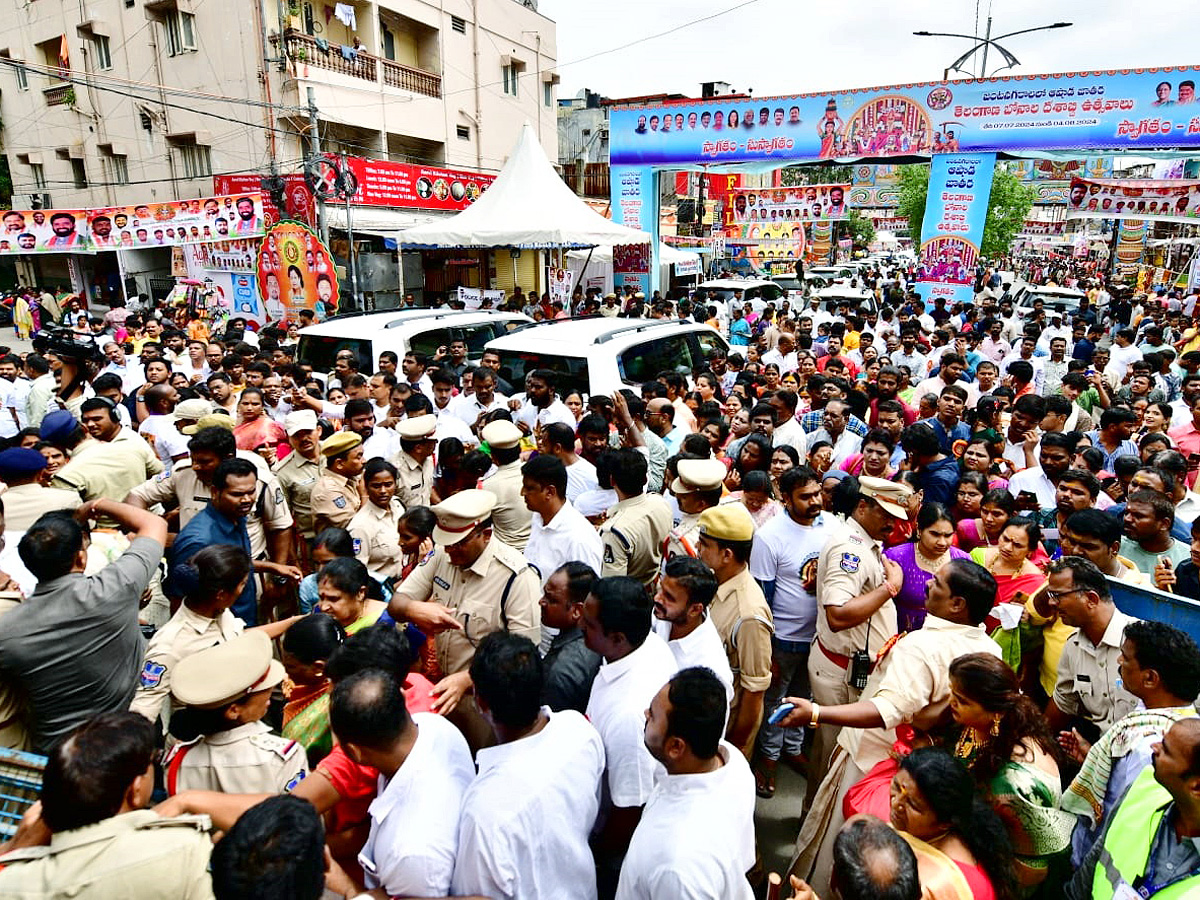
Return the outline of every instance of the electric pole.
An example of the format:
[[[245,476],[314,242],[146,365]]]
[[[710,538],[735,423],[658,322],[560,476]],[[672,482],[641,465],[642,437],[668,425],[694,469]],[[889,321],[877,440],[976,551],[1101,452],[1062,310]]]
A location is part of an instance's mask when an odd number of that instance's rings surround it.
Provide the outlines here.
[[[307,89],[307,104],[309,120],[309,147],[311,156],[314,161],[321,158],[321,149],[318,125],[318,112],[315,100],[314,88],[310,85]],[[317,204],[318,222],[318,232],[323,242],[328,246],[329,240],[324,199],[314,193],[314,198]]]

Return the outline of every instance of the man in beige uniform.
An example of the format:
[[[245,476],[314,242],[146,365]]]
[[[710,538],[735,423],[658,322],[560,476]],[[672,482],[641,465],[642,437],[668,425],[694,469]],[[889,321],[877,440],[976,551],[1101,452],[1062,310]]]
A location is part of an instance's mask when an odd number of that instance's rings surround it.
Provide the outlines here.
[[[397,621],[410,621],[435,638],[438,665],[444,676],[434,687],[435,711],[453,715],[474,748],[491,744],[491,730],[470,704],[459,702],[472,689],[469,668],[479,642],[490,633],[502,630],[527,637],[536,644],[540,641],[539,578],[520,552],[502,543],[493,534],[491,518],[496,499],[490,492],[474,489],[457,493],[432,508],[438,523],[432,535],[437,548],[397,588],[388,610]]]
[[[698,552],[700,560],[713,570],[719,585],[709,608],[709,615],[724,645],[734,681],[734,692],[725,738],[749,758],[762,717],[764,694],[771,682],[773,618],[761,588],[750,574],[748,566],[755,528],[749,512],[741,505],[730,504],[706,510],[699,518]]]
[[[21,447],[10,447],[0,453],[0,478],[8,487],[2,496],[7,530],[23,532],[44,513],[57,510],[74,510],[81,505],[79,495],[72,491],[45,487],[37,482],[39,475],[48,463],[39,451]]]
[[[816,639],[807,664],[814,703],[834,705],[856,702],[878,652],[897,632],[897,617],[893,598],[903,585],[903,574],[898,564],[884,558],[881,541],[892,529],[895,519],[907,520],[907,503],[912,491],[907,485],[865,476],[859,478],[860,494],[856,507],[843,528],[834,531],[818,558]],[[826,724],[815,731],[811,753],[806,804],[810,803],[822,778],[840,729]],[[851,684],[854,654],[861,654],[859,688]]]
[[[401,438],[401,451],[390,460],[398,471],[397,496],[407,509],[430,505],[434,473],[433,455],[436,448],[436,442],[433,436],[437,428],[437,417],[431,413],[414,417],[406,417],[395,427]]]
[[[639,450],[626,448],[614,452],[617,458],[611,478],[611,486],[616,492],[619,501],[611,510],[600,530],[603,546],[601,577],[624,575],[640,579],[648,589],[653,587],[661,562],[663,542],[670,530],[672,519],[669,507],[661,496],[643,493],[649,469],[647,459]]]
[[[482,488],[496,496],[496,504],[492,513],[495,536],[506,544],[523,551],[528,543],[531,531],[532,513],[526,506],[521,495],[523,481],[521,473],[521,430],[511,422],[501,419],[485,425],[481,435],[497,468],[482,481]]]
[[[103,498],[118,500],[143,481],[164,471],[163,465],[146,441],[138,435],[122,428],[113,404],[102,397],[85,400],[83,414],[86,427],[79,426],[66,410],[55,410],[44,418],[40,431],[42,438],[69,452],[71,460],[54,474],[51,482],[54,487],[75,491],[84,500]]]
[[[363,503],[360,475],[364,467],[364,454],[362,448],[362,438],[354,432],[342,431],[328,438],[320,444],[320,451],[325,460],[325,468],[320,474],[311,492],[311,501],[314,531],[318,533],[328,527],[346,528]]]
[[[664,563],[674,556],[698,557],[699,519],[704,511],[718,505],[722,491],[722,483],[727,473],[725,466],[720,460],[711,458],[699,460],[679,460],[676,466],[677,476],[669,487],[675,497],[682,514],[679,524],[672,529],[664,543],[663,556]]]
[[[285,416],[284,427],[293,451],[283,461],[276,463],[272,470],[279,482],[294,518],[301,537],[310,541],[315,535],[311,501],[311,495],[322,470],[322,459],[319,449],[319,432],[316,414],[309,410],[299,410]]]

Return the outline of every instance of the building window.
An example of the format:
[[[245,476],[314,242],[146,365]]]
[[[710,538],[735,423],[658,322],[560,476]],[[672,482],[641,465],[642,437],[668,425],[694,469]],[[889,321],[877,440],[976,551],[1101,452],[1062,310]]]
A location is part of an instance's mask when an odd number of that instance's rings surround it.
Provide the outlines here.
[[[462,140],[470,141],[470,128],[467,126],[458,125],[456,128],[457,137]]]
[[[6,60],[14,73],[17,86],[19,90],[29,90],[28,77],[28,72],[23,62],[13,60],[8,49],[0,50],[0,59]]]
[[[176,9],[166,11],[164,22],[167,38],[167,47],[168,55],[173,56],[189,51],[195,51],[197,47],[195,36],[194,15]]]
[[[451,17],[452,30],[461,34],[465,34],[466,30],[466,22],[463,18],[456,16]]]
[[[39,163],[30,163],[29,166],[32,180],[36,189],[43,190],[46,188],[46,181],[43,164]]]
[[[543,83],[544,95],[544,105],[548,107],[553,106],[553,83],[548,81]]]
[[[386,25],[381,23],[382,54],[385,59],[392,61],[396,61],[395,36],[391,30]]]
[[[85,165],[83,159],[73,158],[70,161],[72,171],[74,187],[78,189],[83,189],[88,187]]]
[[[195,144],[184,144],[177,147],[185,178],[196,178],[210,176],[212,172],[210,150],[207,145]]]
[[[108,70],[112,68],[109,39],[107,36],[95,35],[93,41],[97,70]]]
[[[503,67],[504,80],[503,78],[504,93],[514,96],[518,96],[518,76],[523,66],[517,62]]]
[[[117,184],[129,184],[129,179],[127,161],[127,157],[123,155],[113,155],[110,157],[112,176],[112,181]]]

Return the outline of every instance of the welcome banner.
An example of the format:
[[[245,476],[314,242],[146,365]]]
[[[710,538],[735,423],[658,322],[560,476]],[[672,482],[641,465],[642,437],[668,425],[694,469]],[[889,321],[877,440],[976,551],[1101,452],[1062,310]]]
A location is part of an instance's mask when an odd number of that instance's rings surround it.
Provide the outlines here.
[[[917,291],[927,303],[943,297],[948,303],[973,301],[974,271],[979,257],[996,159],[995,153],[937,154],[932,159],[928,197],[921,234],[921,251]]]
[[[1109,219],[1129,216],[1147,220],[1185,222],[1200,222],[1200,180],[1153,180],[1087,179],[1079,177],[1072,179],[1067,201],[1067,218],[1084,219]]]
[[[847,219],[849,210],[846,201],[850,188],[850,184],[825,184],[772,188],[739,188],[734,194],[734,223],[739,224],[763,223],[768,224]]]

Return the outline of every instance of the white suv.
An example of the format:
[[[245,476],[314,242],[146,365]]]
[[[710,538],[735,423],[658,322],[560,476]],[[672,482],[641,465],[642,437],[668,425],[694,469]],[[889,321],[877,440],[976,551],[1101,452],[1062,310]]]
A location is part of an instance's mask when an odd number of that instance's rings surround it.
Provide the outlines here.
[[[642,382],[654,380],[660,371],[673,370],[688,376],[716,350],[728,353],[728,343],[713,327],[687,320],[666,320],[590,317],[554,321],[518,330],[489,342],[485,348],[500,355],[500,375],[519,391],[531,369],[547,368],[559,374],[557,392],[560,397],[577,390],[585,395],[606,394],[628,387],[636,391]]]
[[[453,340],[465,340],[468,350],[468,358],[474,363],[482,358],[484,344],[518,326],[530,324],[533,320],[523,314],[490,310],[439,310],[419,308],[340,315],[300,331],[296,362],[312,365],[314,372],[332,372],[337,353],[348,348],[357,353],[361,372],[378,372],[380,353],[390,350],[401,360],[407,352],[419,352],[431,358],[441,346],[448,346]]]

